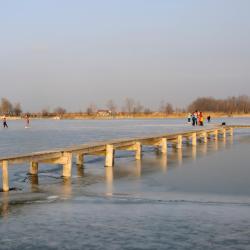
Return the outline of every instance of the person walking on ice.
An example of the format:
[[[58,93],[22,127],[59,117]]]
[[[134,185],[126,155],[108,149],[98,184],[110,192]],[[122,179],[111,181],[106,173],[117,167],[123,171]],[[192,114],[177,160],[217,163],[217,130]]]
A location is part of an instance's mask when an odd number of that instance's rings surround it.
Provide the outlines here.
[[[8,128],[6,117],[4,115],[3,120],[3,126],[4,128]]]
[[[28,113],[25,117],[26,121],[26,124],[25,128],[29,128],[30,122],[30,121]]]

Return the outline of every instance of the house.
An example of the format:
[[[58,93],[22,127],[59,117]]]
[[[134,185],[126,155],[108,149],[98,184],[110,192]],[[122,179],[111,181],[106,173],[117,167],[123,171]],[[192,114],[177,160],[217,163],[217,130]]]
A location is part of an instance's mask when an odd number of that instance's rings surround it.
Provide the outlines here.
[[[98,109],[96,113],[98,117],[99,116],[106,117],[108,116],[111,116],[112,114],[113,113],[109,110],[101,109],[99,111]]]

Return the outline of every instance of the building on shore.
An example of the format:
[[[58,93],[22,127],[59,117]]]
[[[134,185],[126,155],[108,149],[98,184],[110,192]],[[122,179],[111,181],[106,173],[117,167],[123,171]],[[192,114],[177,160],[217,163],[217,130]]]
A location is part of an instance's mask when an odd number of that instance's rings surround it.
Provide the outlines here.
[[[107,117],[112,115],[112,112],[109,110],[103,109],[99,109],[101,110],[97,110],[96,115],[102,117]]]

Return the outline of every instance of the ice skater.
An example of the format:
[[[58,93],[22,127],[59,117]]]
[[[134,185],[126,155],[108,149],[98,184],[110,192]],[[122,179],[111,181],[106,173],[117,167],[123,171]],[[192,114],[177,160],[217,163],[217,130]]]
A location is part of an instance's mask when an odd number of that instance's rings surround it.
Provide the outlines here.
[[[4,115],[3,120],[3,126],[4,128],[8,128],[6,117]]]

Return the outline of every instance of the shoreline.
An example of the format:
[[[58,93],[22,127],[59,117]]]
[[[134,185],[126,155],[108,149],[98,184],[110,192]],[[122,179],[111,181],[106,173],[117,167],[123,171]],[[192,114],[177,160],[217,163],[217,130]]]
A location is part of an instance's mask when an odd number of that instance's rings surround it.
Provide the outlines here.
[[[176,114],[171,114],[167,115],[161,114],[155,114],[146,115],[142,114],[134,115],[123,115],[107,116],[89,115],[69,114],[65,114],[61,116],[48,116],[44,117],[40,116],[34,117],[31,114],[30,119],[37,120],[47,119],[58,120],[119,120],[132,119],[130,120],[136,119],[134,120],[146,119],[150,120],[157,119],[186,119],[187,117],[187,113],[180,113]],[[235,114],[215,113],[203,112],[203,116],[205,120],[208,115],[210,115],[212,119],[215,118],[246,118],[250,117],[250,114],[239,114],[235,113]],[[25,119],[25,117],[19,116],[7,116],[5,117],[9,120],[20,120]],[[0,119],[3,119],[4,116],[0,116]]]

